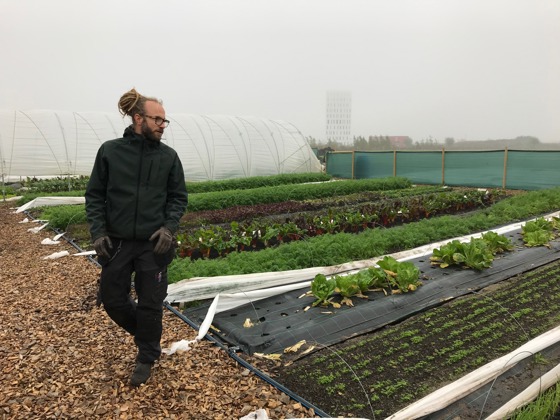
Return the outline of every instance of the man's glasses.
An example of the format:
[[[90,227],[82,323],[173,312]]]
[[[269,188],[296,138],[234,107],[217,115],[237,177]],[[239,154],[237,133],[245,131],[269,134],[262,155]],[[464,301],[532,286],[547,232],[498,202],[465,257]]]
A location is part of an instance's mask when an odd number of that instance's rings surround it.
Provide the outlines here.
[[[167,128],[170,123],[170,121],[166,119],[164,119],[158,116],[157,117],[151,116],[144,114],[144,116],[154,120],[154,121],[157,126]]]

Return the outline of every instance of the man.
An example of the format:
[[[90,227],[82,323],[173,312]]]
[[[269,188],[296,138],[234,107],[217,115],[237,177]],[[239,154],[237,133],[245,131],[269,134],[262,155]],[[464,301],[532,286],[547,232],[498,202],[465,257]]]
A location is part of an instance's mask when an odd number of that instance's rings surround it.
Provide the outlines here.
[[[186,209],[188,200],[182,164],[176,152],[160,140],[169,122],[165,117],[165,111],[160,100],[142,96],[134,88],[121,97],[119,104],[120,113],[131,117],[133,123],[125,129],[123,138],[107,141],[99,148],[85,195],[87,216],[93,244],[101,266],[100,295],[104,308],[111,319],[133,336],[138,350],[135,368],[130,381],[133,386],[138,386],[146,382],[150,376],[152,364],[161,356],[161,346],[163,302],[167,294],[167,265],[173,260],[175,252],[173,236]],[[130,297],[133,274],[137,302]]]

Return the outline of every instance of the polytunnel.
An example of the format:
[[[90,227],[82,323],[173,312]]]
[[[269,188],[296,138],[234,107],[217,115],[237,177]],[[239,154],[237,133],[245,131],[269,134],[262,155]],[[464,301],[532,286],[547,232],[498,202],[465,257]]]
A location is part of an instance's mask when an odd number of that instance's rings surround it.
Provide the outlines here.
[[[175,149],[181,158],[187,181],[199,181],[321,171],[320,163],[301,132],[292,123],[250,116],[166,114],[171,123],[166,130],[162,141]],[[3,181],[8,182],[27,177],[50,177],[72,175],[90,175],[97,150],[104,141],[121,137],[126,126],[130,124],[129,117],[123,118],[117,113],[35,110],[31,111],[0,111],[0,168]]]

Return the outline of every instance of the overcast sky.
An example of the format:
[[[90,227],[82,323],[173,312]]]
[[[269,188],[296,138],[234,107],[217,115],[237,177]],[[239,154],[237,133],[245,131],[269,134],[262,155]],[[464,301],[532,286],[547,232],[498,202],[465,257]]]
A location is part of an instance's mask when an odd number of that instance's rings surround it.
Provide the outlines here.
[[[121,94],[133,87],[143,94],[161,98],[168,113],[248,115],[292,122],[303,134],[323,141],[325,136],[327,90],[351,91],[352,97],[352,135],[408,135],[416,142],[430,137],[441,142],[446,138],[480,140],[533,135],[546,142],[560,142],[560,0],[162,0],[0,0],[0,109],[40,109],[117,112],[116,104]]]

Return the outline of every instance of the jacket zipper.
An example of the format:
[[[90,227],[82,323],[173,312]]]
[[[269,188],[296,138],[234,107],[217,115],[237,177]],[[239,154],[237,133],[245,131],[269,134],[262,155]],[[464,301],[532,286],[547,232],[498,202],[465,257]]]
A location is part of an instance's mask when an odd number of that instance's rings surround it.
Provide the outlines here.
[[[149,185],[150,180],[151,176],[151,172],[153,167],[153,160],[154,159],[150,160],[150,163],[148,171],[148,175],[146,181],[146,187],[150,186]]]
[[[141,151],[139,161],[137,177],[136,194],[136,198],[134,218],[133,229],[133,238],[136,239],[136,231],[138,212],[139,199],[140,187],[142,168],[143,157],[144,151],[144,140],[140,138],[141,146]]]

